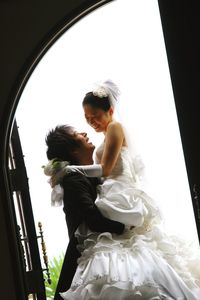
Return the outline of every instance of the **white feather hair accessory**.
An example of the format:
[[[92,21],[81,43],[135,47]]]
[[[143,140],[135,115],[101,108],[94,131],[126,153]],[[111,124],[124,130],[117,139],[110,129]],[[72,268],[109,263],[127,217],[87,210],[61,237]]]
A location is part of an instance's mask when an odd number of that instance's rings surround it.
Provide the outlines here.
[[[111,107],[112,106],[115,106],[117,101],[118,101],[120,95],[120,91],[118,87],[115,83],[110,80],[106,80],[106,81],[100,83],[96,83],[95,86],[95,87],[92,92],[94,96],[96,96],[100,98],[108,97],[110,102]]]

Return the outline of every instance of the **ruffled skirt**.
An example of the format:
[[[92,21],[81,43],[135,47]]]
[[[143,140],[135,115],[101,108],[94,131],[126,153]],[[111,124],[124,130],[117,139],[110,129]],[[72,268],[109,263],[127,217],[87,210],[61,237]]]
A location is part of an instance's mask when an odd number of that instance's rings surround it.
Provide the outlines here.
[[[77,233],[80,240],[80,250],[83,253],[78,262],[78,267],[70,289],[60,295],[66,300],[91,300],[95,299],[104,300],[122,300],[135,299],[156,300],[160,299],[191,300],[196,300],[200,299],[200,260],[198,256],[188,257],[189,248],[180,241],[181,247],[171,238],[164,235],[157,225],[144,234],[138,234],[136,230],[128,231],[124,234],[119,236],[108,233],[97,234],[87,231],[87,238],[82,233],[84,232],[83,227]]]
[[[130,300],[134,299],[143,300],[200,300],[200,251],[192,251],[188,245],[176,237],[168,236],[161,227],[162,222],[159,209],[151,198],[144,192],[138,188],[137,182],[135,182],[127,175],[118,176],[107,178],[103,184],[99,186],[99,197],[95,202],[102,214],[106,217],[126,224],[127,228],[131,226],[136,226],[131,230],[127,229],[122,235],[117,235],[109,233],[93,233],[86,228],[83,223],[79,228],[76,233],[79,243],[79,249],[82,254],[78,262],[78,266],[70,289],[60,295],[66,300]],[[124,165],[128,160],[124,159]],[[128,170],[128,167],[123,169]]]

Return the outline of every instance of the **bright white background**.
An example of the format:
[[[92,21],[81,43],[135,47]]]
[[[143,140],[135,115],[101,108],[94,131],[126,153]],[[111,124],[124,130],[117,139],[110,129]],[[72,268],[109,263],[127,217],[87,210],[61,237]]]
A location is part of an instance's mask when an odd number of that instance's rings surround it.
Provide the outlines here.
[[[85,122],[81,103],[85,93],[89,91],[94,82],[110,78],[118,85],[121,91],[120,108],[120,116],[128,130],[133,145],[137,145],[137,150],[141,155],[146,166],[146,171],[148,182],[147,190],[150,194],[159,204],[163,212],[168,229],[188,239],[197,241],[197,235],[183,154],[173,96],[164,42],[157,0],[116,0],[98,9],[77,23],[60,38],[51,48],[39,64],[29,80],[21,97],[16,114],[28,175],[31,196],[36,225],[38,221],[42,221],[49,259],[65,251],[68,241],[65,219],[62,207],[52,208],[50,204],[50,196],[51,190],[41,166],[47,163],[45,139],[48,130],[59,124],[70,124],[81,130],[86,130],[94,144],[98,146],[103,136],[94,132]]]

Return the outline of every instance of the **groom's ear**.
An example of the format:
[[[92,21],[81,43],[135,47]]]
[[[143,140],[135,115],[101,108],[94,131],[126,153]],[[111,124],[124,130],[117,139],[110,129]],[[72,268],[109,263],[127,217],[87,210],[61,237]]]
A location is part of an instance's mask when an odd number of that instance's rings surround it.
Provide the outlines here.
[[[76,157],[80,154],[79,153],[78,149],[73,149],[75,150],[70,151],[70,156],[74,158],[78,158]]]

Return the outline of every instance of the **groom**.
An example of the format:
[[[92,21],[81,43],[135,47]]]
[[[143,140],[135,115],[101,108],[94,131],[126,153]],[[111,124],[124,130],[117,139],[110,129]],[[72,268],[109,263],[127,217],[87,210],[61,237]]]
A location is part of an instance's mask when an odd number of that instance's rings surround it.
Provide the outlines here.
[[[108,232],[120,234],[124,231],[124,225],[118,222],[107,219],[103,216],[95,205],[94,202],[97,196],[96,187],[101,182],[96,178],[89,178],[79,173],[72,173],[64,176],[61,183],[64,190],[63,205],[63,209],[65,214],[67,226],[68,228],[69,242],[66,252],[55,295],[54,300],[62,300],[58,292],[63,292],[69,289],[77,267],[77,260],[80,255],[77,249],[77,240],[74,234],[79,225],[84,222],[88,226],[91,231],[98,232]],[[46,137],[47,151],[47,156],[49,160],[56,158],[63,161],[68,161],[74,165],[89,165],[93,163],[93,154],[95,147],[89,140],[86,133],[77,133],[71,126],[63,125],[49,131]]]

